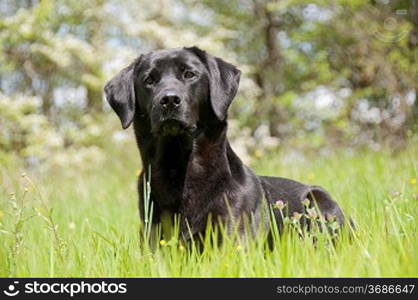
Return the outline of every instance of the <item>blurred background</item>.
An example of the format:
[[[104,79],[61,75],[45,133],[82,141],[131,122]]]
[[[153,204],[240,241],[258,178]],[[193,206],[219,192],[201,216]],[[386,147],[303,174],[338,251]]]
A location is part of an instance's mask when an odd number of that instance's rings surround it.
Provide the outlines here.
[[[115,74],[140,54],[156,49],[195,45],[238,66],[243,72],[239,93],[231,108],[230,136],[235,148],[246,163],[252,163],[266,152],[284,149],[301,154],[312,152],[326,155],[335,149],[355,150],[367,148],[377,152],[387,148],[398,151],[417,141],[418,123],[418,0],[327,0],[199,0],[89,0],[0,0],[0,165],[20,161],[25,167],[42,170],[59,167],[87,168],[102,163],[108,156],[132,150],[132,159],[138,159],[131,129],[123,132],[118,120],[103,98],[103,85]]]

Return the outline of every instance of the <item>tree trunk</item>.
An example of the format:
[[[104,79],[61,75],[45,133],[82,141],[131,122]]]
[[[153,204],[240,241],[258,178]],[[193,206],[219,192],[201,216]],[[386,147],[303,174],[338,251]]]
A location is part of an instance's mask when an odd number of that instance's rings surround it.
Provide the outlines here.
[[[264,60],[259,63],[258,69],[255,75],[255,81],[262,91],[259,97],[258,102],[259,104],[256,109],[256,115],[261,119],[267,119],[270,129],[270,134],[274,136],[279,136],[278,125],[279,123],[284,121],[284,110],[274,103],[274,98],[279,96],[283,92],[281,68],[281,57],[280,48],[278,40],[278,35],[280,27],[283,23],[281,17],[277,14],[268,10],[267,3],[260,1],[254,1],[254,10],[256,17],[263,21],[264,25],[261,33],[264,37],[264,46],[266,54]]]
[[[102,91],[100,91],[93,89],[87,89],[87,110],[90,111],[98,112],[102,111],[103,106],[102,97]]]

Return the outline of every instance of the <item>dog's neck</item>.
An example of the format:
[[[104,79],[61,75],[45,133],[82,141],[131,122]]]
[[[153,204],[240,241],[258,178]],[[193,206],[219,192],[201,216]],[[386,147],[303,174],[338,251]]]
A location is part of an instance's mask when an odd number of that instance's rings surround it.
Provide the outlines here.
[[[153,136],[150,131],[146,131],[144,127],[136,127],[137,139],[144,168],[151,165],[151,196],[156,205],[163,210],[169,210],[174,213],[180,213],[186,217],[189,223],[198,227],[206,225],[206,220],[203,216],[207,216],[212,206],[207,203],[219,197],[223,197],[224,186],[230,183],[231,175],[229,151],[231,152],[226,135],[227,129],[227,122],[219,123],[205,127],[201,127],[195,136],[190,135],[168,136]],[[202,209],[196,210],[196,206]]]
[[[189,162],[193,161],[196,164],[199,157],[210,155],[215,157],[217,155],[226,153],[228,142],[226,137],[227,127],[227,122],[219,122],[205,126],[198,126],[195,132],[172,136],[159,136],[152,133],[149,120],[146,120],[138,118],[134,123],[136,138],[144,169],[147,166],[157,166],[163,164],[166,169],[188,169]]]

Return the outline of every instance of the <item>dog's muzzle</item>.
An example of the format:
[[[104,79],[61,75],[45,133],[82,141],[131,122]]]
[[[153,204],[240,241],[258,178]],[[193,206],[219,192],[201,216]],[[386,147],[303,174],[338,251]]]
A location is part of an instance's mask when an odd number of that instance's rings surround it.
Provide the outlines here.
[[[178,93],[173,90],[168,90],[157,100],[154,109],[158,116],[158,120],[155,125],[153,132],[156,134],[164,136],[172,136],[186,134],[192,134],[197,127],[192,125],[186,119],[186,115],[185,110],[187,109],[186,105],[186,101]]]

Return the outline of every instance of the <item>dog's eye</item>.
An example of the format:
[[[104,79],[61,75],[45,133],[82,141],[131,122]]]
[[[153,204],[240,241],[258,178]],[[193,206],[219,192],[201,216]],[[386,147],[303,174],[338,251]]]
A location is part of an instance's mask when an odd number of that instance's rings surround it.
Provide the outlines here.
[[[191,71],[185,71],[184,74],[184,78],[189,79],[193,78],[197,75],[193,72]]]
[[[154,83],[154,79],[150,76],[149,76],[144,79],[144,83],[148,85],[152,85]]]

